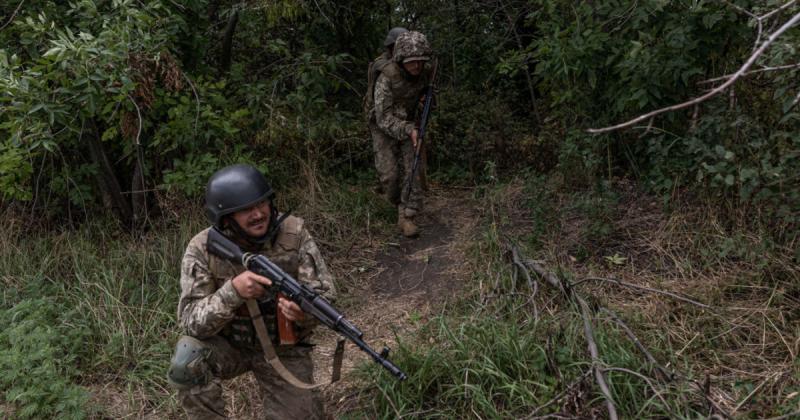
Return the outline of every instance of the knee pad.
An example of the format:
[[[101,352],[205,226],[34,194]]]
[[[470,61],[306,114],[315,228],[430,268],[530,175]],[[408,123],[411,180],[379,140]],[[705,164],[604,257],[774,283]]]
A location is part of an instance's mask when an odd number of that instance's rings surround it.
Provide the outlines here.
[[[211,373],[208,364],[206,360],[210,349],[204,345],[202,341],[189,336],[182,336],[178,341],[174,355],[173,355],[168,373],[168,379],[171,384],[179,389],[186,389],[207,384],[211,378]]]

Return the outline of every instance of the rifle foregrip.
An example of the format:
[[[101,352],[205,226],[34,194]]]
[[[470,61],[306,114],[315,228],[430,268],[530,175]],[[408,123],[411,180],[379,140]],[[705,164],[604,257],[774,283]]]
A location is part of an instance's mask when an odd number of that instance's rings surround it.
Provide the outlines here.
[[[288,319],[278,307],[277,312],[278,331],[279,341],[281,345],[295,345],[299,340],[294,327],[293,322]],[[282,293],[278,293],[278,299],[287,298]]]

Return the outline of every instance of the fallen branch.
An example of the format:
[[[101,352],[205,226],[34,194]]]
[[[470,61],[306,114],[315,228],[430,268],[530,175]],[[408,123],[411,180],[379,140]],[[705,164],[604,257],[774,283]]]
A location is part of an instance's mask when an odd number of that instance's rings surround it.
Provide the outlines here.
[[[714,309],[709,305],[705,304],[689,298],[683,297],[672,292],[660,290],[634,284],[611,278],[593,277],[587,277],[570,285],[571,289],[583,283],[590,281],[600,281],[607,282],[634,289],[646,291],[671,297],[678,300],[706,309],[710,310]]]
[[[591,315],[588,305],[585,300],[576,294],[574,296],[578,302],[581,308],[581,315],[583,319],[584,327],[584,334],[588,344],[588,349],[592,359],[592,368],[597,383],[606,400],[606,404],[610,420],[617,420],[618,417],[612,396],[604,375],[603,371],[600,366],[601,360],[599,357],[599,352],[595,341],[591,324]]]
[[[512,244],[511,248],[512,254],[512,261],[515,266],[515,278],[518,271],[516,270],[522,271],[526,278],[528,285],[531,290],[530,298],[529,299],[532,303],[534,314],[534,318],[538,320],[538,309],[534,300],[536,295],[538,291],[538,283],[532,278],[528,269],[522,261],[520,257],[518,248]]]
[[[594,134],[604,133],[626,128],[653,117],[664,113],[683,109],[702,102],[724,91],[738,80],[755,62],[767,49],[771,44],[785,32],[800,20],[800,13],[797,13],[790,19],[774,32],[764,42],[732,76],[727,81],[716,88],[703,95],[691,100],[675,105],[659,109],[637,117],[626,122],[612,126],[595,129],[588,129],[587,132]]]
[[[666,410],[669,412],[671,418],[678,418],[678,416],[670,410],[667,401],[663,398],[661,394],[655,386],[652,381],[652,379],[644,375],[626,368],[614,367],[609,367],[604,369],[605,372],[612,371],[616,371],[626,373],[637,377],[645,381],[654,393],[664,405]]]
[[[535,261],[531,260],[526,260],[525,264],[529,267],[535,272],[543,279],[552,286],[559,290],[567,297],[569,297],[570,293],[567,288],[565,288],[561,281],[553,274],[545,269],[540,264]]]
[[[573,388],[584,381],[586,377],[592,373],[590,369],[581,374],[578,378],[567,386],[563,391],[552,398],[544,404],[539,406],[532,411],[529,416],[528,419],[532,418],[540,411],[559,400],[569,392]]]
[[[647,349],[633,332],[622,319],[617,316],[614,312],[606,308],[600,308],[600,312],[604,312],[621,327],[629,338],[639,350],[643,353],[645,357],[655,368],[665,381],[670,381],[673,379],[674,375],[666,370],[667,369],[659,364],[655,358]]]

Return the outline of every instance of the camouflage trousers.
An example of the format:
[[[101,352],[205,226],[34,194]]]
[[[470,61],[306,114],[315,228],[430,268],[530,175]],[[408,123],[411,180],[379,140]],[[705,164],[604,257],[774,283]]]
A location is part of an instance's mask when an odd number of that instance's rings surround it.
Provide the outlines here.
[[[301,390],[284,381],[272,368],[265,359],[262,352],[258,351],[235,348],[223,337],[216,336],[201,341],[209,350],[203,364],[211,380],[205,385],[200,385],[178,392],[178,398],[189,419],[225,419],[225,403],[223,399],[221,381],[234,378],[248,371],[252,371],[260,387],[260,393],[263,397],[264,419],[325,419],[324,408],[318,391]],[[313,382],[313,363],[311,357],[312,348],[299,346],[289,347],[280,346],[276,349],[283,364],[302,381]]]
[[[412,213],[422,211],[422,193],[420,178],[423,163],[421,159],[409,192],[408,183],[414,158],[414,149],[410,139],[400,141],[385,134],[374,121],[370,121],[369,126],[373,142],[373,149],[375,156],[375,165],[383,191],[389,201],[394,205],[398,205]]]

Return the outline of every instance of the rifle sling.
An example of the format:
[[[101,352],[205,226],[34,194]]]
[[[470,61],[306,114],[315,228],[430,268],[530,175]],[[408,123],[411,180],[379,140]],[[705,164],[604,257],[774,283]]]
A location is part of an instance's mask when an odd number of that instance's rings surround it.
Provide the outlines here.
[[[270,339],[258,304],[255,299],[247,299],[246,304],[256,332],[256,334],[264,352],[265,359],[285,381],[300,389],[312,390],[337,381],[340,377],[342,361],[344,349],[344,340],[339,338],[334,356],[332,377],[330,382],[313,384],[304,382],[299,379],[282,364]]]

